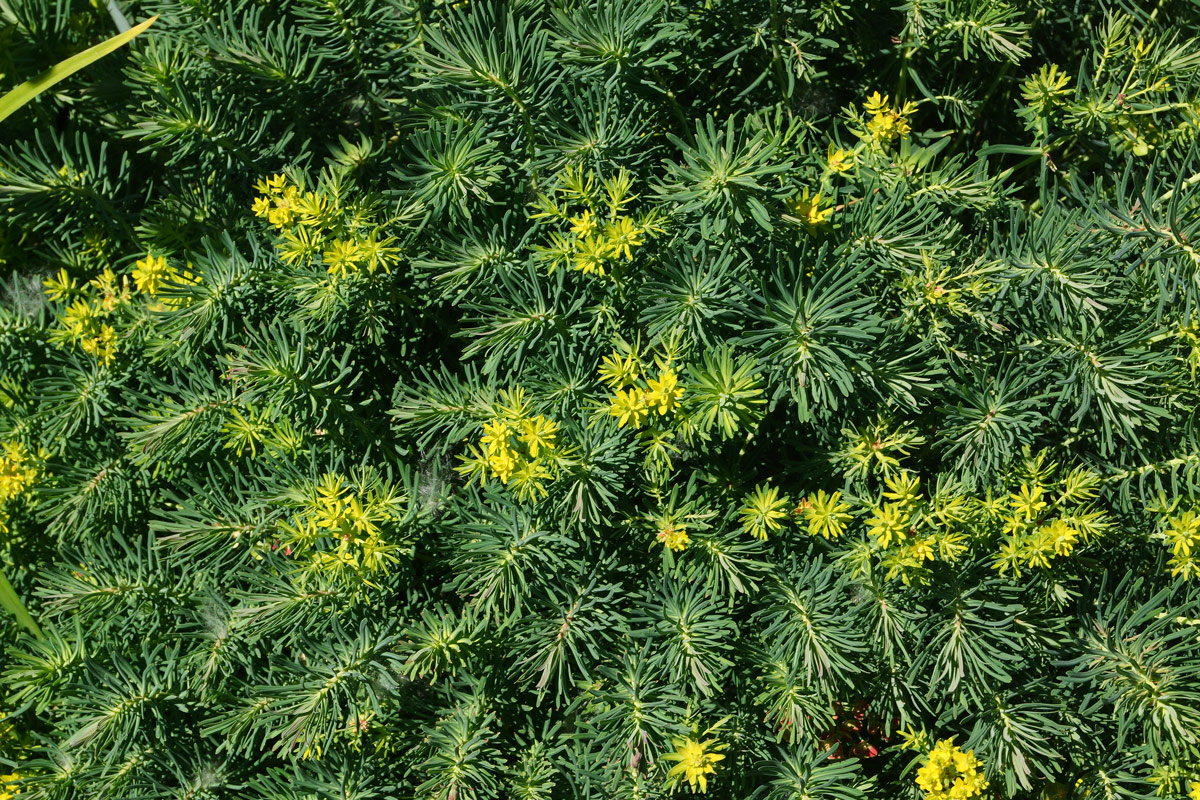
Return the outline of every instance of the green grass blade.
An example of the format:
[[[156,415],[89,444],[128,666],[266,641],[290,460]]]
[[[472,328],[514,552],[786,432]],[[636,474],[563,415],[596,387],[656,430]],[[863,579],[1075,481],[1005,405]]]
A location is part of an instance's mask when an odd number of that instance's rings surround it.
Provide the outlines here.
[[[17,86],[0,99],[0,121],[6,118],[56,83],[117,49],[141,33],[157,20],[155,16],[124,32],[62,61],[33,79]]]
[[[33,633],[36,637],[41,638],[42,634],[40,628],[28,611],[14,589],[5,576],[3,570],[0,570],[0,605],[15,616],[20,624]]]

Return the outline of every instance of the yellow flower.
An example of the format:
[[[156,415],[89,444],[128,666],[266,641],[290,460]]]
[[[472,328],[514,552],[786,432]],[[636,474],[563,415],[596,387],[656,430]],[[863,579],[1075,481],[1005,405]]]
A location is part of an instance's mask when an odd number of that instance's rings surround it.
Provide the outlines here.
[[[262,195],[272,196],[281,192],[286,187],[287,181],[285,176],[281,174],[277,174],[263,180],[256,181],[255,188]]]
[[[128,281],[123,277],[119,280],[111,268],[107,268],[87,284],[98,291],[99,297],[95,302],[98,309],[104,313],[110,313],[120,304],[129,301],[129,292]]]
[[[357,272],[358,266],[362,259],[357,242],[350,240],[334,239],[322,254],[327,269],[327,273],[338,278],[345,279],[352,272]]]
[[[256,217],[266,218],[268,215],[271,208],[271,204],[270,199],[264,196],[260,196],[253,201],[252,205],[252,209]]]
[[[1060,519],[1056,519],[1048,525],[1041,528],[1038,533],[1046,539],[1046,544],[1056,556],[1065,556],[1070,554],[1078,538],[1076,530],[1068,523]]]
[[[484,434],[481,438],[481,443],[485,449],[485,457],[487,465],[501,482],[506,484],[512,475],[521,465],[520,455],[512,448],[511,441],[513,432],[509,425],[498,418],[484,425]]]
[[[306,570],[373,586],[368,578],[397,563],[401,547],[385,539],[381,523],[394,519],[393,495],[389,486],[373,482],[365,483],[328,471],[314,484],[305,484],[293,498],[301,504],[291,524],[284,524],[281,529],[289,535],[282,543],[288,556],[307,556]]]
[[[687,533],[685,526],[672,522],[668,522],[661,526],[657,532],[656,537],[658,541],[671,550],[676,551],[683,551],[690,542],[690,538]]]
[[[877,141],[882,143],[908,134],[910,129],[907,122],[904,118],[892,113],[877,114],[867,123],[869,131]]]
[[[964,752],[955,746],[952,738],[939,741],[927,758],[927,763],[918,770],[915,783],[926,793],[927,800],[964,800],[976,796],[980,796],[989,785],[980,769],[983,765],[974,755],[973,751]]]
[[[1200,800],[1200,781],[1194,781],[1190,783],[1189,800]]]
[[[274,207],[268,213],[267,218],[269,223],[277,227],[282,227],[291,223],[293,217],[293,213],[290,208],[284,207]]]
[[[639,427],[642,421],[648,414],[644,394],[636,389],[617,390],[609,413],[619,420],[618,425],[621,429],[629,422],[635,428]]]
[[[871,94],[864,103],[864,107],[867,113],[874,115],[887,112],[889,105],[889,95],[882,95],[877,91]]]
[[[867,122],[867,131],[877,144],[885,144],[896,138],[905,137],[911,132],[907,116],[917,109],[914,103],[907,102],[901,107],[890,105],[889,97],[875,92],[864,102],[864,108],[871,117]]]
[[[674,739],[675,751],[662,755],[663,760],[680,762],[668,772],[668,778],[678,780],[677,776],[683,776],[687,781],[692,791],[698,786],[701,793],[706,793],[707,785],[707,775],[716,773],[716,764],[726,757],[717,751],[724,748],[713,740],[700,741],[690,737],[686,739]]]
[[[826,539],[838,538],[845,529],[847,524],[851,519],[851,515],[847,513],[850,508],[849,504],[841,502],[841,493],[836,491],[828,495],[821,489],[803,510],[804,517],[808,524],[810,535],[820,535]]]
[[[157,294],[163,284],[177,277],[177,273],[168,263],[164,257],[149,255],[144,259],[138,260],[132,273],[136,288],[140,292],[145,292],[153,296]]]
[[[491,453],[509,449],[509,443],[512,432],[508,425],[500,420],[496,419],[484,425],[484,434],[480,441],[484,445],[486,452]]]
[[[0,444],[0,503],[11,499],[27,490],[36,479],[38,471],[33,462],[33,456],[23,443],[14,441]]]
[[[617,350],[603,358],[599,370],[600,378],[614,390],[621,389],[633,384],[639,376],[641,367],[636,355],[632,352],[622,356]]]
[[[677,374],[669,368],[662,372],[657,380],[653,379],[647,381],[650,391],[645,394],[645,402],[656,410],[659,415],[665,415],[676,408],[684,390],[677,386]]]
[[[96,358],[98,362],[105,365],[110,364],[115,354],[117,341],[116,332],[113,326],[108,324],[101,324],[92,332],[80,338],[80,345],[84,352]]]
[[[828,148],[827,161],[827,167],[829,171],[838,174],[843,174],[849,171],[853,165],[853,154],[847,152],[831,143]]]
[[[85,299],[77,298],[69,304],[64,312],[62,320],[65,329],[74,336],[78,337],[96,321],[96,311]]]
[[[487,462],[489,466],[502,483],[506,484],[518,465],[515,453],[509,447],[505,447],[489,452],[487,456]]]
[[[512,490],[520,500],[536,500],[547,495],[544,482],[552,478],[551,470],[537,457],[544,451],[554,451],[559,425],[543,415],[527,416],[528,405],[520,388],[513,392],[501,392],[505,402],[497,410],[501,417],[492,420],[484,425],[480,443],[484,449],[482,454],[473,447],[469,447],[472,457],[462,459],[465,463],[457,470],[473,478],[479,476],[481,484],[489,471],[505,485],[513,480]]]
[[[1173,517],[1168,517],[1163,535],[1171,549],[1171,557],[1168,563],[1171,568],[1171,576],[1181,575],[1189,581],[1195,576],[1200,576],[1200,558],[1196,557],[1196,552],[1200,552],[1200,516],[1196,516],[1195,511],[1185,511]]]
[[[902,540],[905,535],[906,520],[901,507],[899,503],[888,503],[874,510],[873,516],[869,521],[870,526],[868,533],[885,549],[889,547],[893,540]]]
[[[918,563],[924,560],[934,561],[934,555],[933,546],[937,541],[932,537],[928,537],[917,541],[910,547],[910,553],[913,559]]]
[[[612,258],[623,255],[626,260],[631,260],[631,248],[639,246],[644,243],[644,232],[627,217],[623,217],[605,226],[605,248]]]
[[[608,250],[606,243],[597,237],[593,236],[581,237],[576,246],[574,262],[575,269],[586,274],[595,274],[603,277],[606,273],[604,264],[607,258]]]
[[[289,186],[283,188],[274,198],[274,206],[267,211],[267,219],[269,223],[277,227],[281,228],[292,223],[298,211],[297,206],[300,201],[299,187]]]
[[[1194,547],[1200,549],[1200,517],[1193,511],[1188,510],[1168,519],[1168,525],[1164,532],[1167,540],[1172,546],[1173,554],[1177,557],[1186,557],[1191,555]]]
[[[788,201],[788,206],[794,216],[802,222],[811,231],[826,223],[833,212],[833,207],[821,208],[822,198],[821,194],[810,195],[809,189],[805,188],[800,196]]]
[[[1035,519],[1040,511],[1047,507],[1047,503],[1042,499],[1044,491],[1042,487],[1035,484],[1031,486],[1023,482],[1018,492],[1010,494],[1010,504],[1013,509],[1023,514],[1025,519]]]
[[[12,774],[0,775],[0,800],[11,800],[22,792],[12,784],[21,779],[20,775],[16,773],[10,773]]]
[[[580,216],[576,217],[570,218],[571,228],[571,232],[581,236],[589,236],[595,232],[597,224],[595,219],[589,210],[585,210]]]
[[[65,268],[61,268],[56,275],[45,280],[43,284],[47,298],[54,302],[61,302],[78,292],[78,286],[74,279],[69,276]]]
[[[537,458],[541,449],[553,450],[555,446],[554,440],[559,427],[555,422],[540,414],[535,418],[521,419],[518,440],[527,447],[530,457]]]

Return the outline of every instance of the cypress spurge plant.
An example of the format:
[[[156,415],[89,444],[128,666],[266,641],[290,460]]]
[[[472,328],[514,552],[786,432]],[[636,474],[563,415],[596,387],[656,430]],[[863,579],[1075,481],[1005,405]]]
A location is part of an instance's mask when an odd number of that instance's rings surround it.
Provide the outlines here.
[[[6,607],[0,668],[0,798],[282,800],[650,798],[997,800],[1200,798],[1200,311],[1200,150],[1200,11],[1190,0],[944,0],[928,1],[472,0],[129,0],[126,15],[159,19],[124,47],[56,82],[0,124],[0,542]],[[113,36],[108,4],[79,0],[0,1],[0,74],[10,87]]]

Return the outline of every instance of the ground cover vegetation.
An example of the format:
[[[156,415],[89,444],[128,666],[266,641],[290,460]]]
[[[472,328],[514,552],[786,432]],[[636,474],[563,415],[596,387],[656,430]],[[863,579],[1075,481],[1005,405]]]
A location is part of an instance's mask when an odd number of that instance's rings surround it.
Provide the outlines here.
[[[0,124],[0,586],[4,606],[0,693],[0,797],[315,800],[665,797],[933,800],[1200,797],[1200,67],[1200,6],[1184,0],[270,0],[134,0],[118,4],[129,21],[159,18],[132,42],[59,82]],[[0,72],[6,89],[115,34],[111,2],[0,0]]]

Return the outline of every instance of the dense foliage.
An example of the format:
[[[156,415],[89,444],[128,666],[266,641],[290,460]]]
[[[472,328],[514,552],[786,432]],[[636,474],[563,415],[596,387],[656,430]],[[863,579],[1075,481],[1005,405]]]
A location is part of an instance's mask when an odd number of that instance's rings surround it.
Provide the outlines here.
[[[60,83],[0,127],[0,558],[36,625],[5,615],[0,714],[0,797],[328,799],[643,798],[704,792],[713,798],[1200,798],[1200,177],[1200,6],[1174,0],[127,0],[125,16],[161,18],[132,44]],[[116,32],[106,1],[0,0],[0,71],[9,87]]]

